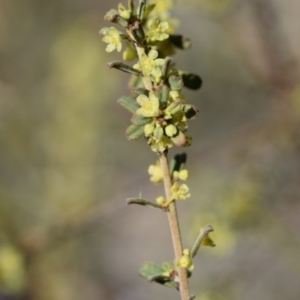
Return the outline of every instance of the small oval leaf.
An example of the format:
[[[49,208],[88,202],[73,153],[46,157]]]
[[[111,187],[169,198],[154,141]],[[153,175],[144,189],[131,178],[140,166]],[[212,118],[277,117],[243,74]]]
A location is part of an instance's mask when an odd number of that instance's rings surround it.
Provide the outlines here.
[[[172,115],[182,110],[182,104],[178,101],[174,102],[173,102],[165,109],[165,113],[172,114]]]
[[[131,91],[131,96],[135,99],[140,95],[142,94],[148,97],[149,95],[149,91],[147,89],[140,87],[134,87],[136,88],[132,88]]]
[[[192,105],[184,105],[184,110],[185,116],[189,119],[191,119],[195,117],[199,113],[199,109],[196,106]]]
[[[113,18],[114,15],[118,14],[117,10],[113,9],[111,9],[105,14],[104,19],[107,20],[111,20],[109,19]]]
[[[181,77],[180,76],[172,75],[168,78],[168,82],[170,86],[171,91],[172,90],[181,90],[183,86],[183,81]]]
[[[170,34],[169,39],[174,46],[180,49],[185,50],[190,49],[192,45],[191,40],[189,38],[185,37],[182,35],[171,35]]]
[[[126,73],[132,74],[137,76],[141,76],[142,74],[141,72],[126,64],[121,62],[115,61],[117,62],[111,62],[106,65],[111,69],[112,68],[114,68],[120,70]]]
[[[126,131],[126,137],[130,140],[136,140],[142,136],[144,135],[144,126],[142,126],[133,124],[129,126]]]
[[[176,146],[181,147],[185,145],[186,143],[186,137],[180,130],[179,132],[176,136],[172,137],[171,138],[172,141]]]
[[[153,119],[151,118],[145,117],[141,115],[135,115],[131,118],[131,122],[136,125],[145,125],[151,123]]]
[[[124,96],[117,100],[117,104],[118,103],[130,112],[134,114],[137,110],[139,107],[139,106],[134,99],[128,96]]]
[[[107,17],[107,21],[108,20],[111,22],[118,24],[123,27],[126,28],[127,28],[129,24],[127,20],[123,18],[118,14],[113,14],[115,15],[109,16]]]
[[[183,82],[184,86],[190,89],[196,90],[200,88],[202,85],[202,80],[198,75],[190,73],[182,73],[179,75],[181,75]]]
[[[166,107],[169,97],[169,87],[165,85],[160,85],[155,91],[154,93],[159,100],[160,104],[160,108],[163,109]]]

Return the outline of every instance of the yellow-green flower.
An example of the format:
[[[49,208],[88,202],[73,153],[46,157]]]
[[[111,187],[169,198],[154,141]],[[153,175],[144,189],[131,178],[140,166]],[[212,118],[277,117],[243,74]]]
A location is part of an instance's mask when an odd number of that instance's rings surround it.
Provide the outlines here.
[[[160,196],[156,198],[156,200],[157,204],[161,205],[163,208],[167,208],[168,207],[170,203],[174,201],[174,199],[166,200],[164,197]]]
[[[150,92],[148,98],[146,95],[140,94],[137,98],[136,100],[139,105],[142,106],[135,112],[139,115],[141,115],[145,117],[155,117],[159,116],[160,111],[159,110],[159,100],[155,95],[153,92]]]
[[[188,170],[184,169],[185,170],[182,170],[178,172],[179,171],[174,171],[173,174],[173,178],[175,179],[179,179],[184,181],[188,179],[189,173],[188,175]]]
[[[185,184],[181,184],[180,186],[178,182],[176,182],[171,186],[172,197],[177,200],[184,200],[190,197],[189,189],[187,185]]]
[[[107,52],[111,52],[115,50],[115,49],[119,52],[121,51],[122,47],[122,40],[120,35],[117,29],[113,27],[109,28],[104,28],[99,32],[105,36],[101,39],[106,43],[108,43],[106,50]]]
[[[154,18],[149,21],[148,26],[149,31],[147,34],[147,38],[149,42],[162,41],[168,38],[169,36],[169,34],[167,32],[169,28],[169,26],[168,22],[165,21],[161,22],[160,21],[158,18]]]
[[[150,176],[150,181],[156,183],[158,183],[162,181],[163,179],[163,174],[161,166],[159,160],[156,163],[156,165],[150,165],[148,169],[148,172],[151,177]]]
[[[161,68],[164,63],[164,59],[160,59],[156,57],[158,57],[158,52],[155,50],[150,50],[148,54],[148,57],[147,55],[143,53],[140,58],[140,61],[136,64],[133,67],[138,70],[142,71],[144,76],[151,76],[154,82],[159,82],[160,78],[161,78],[162,74]]]
[[[176,126],[182,130],[187,129],[188,127],[187,119],[185,115],[182,111],[179,111],[174,114],[170,116],[172,119],[172,123],[176,125]],[[168,115],[166,116],[169,117]]]
[[[178,260],[177,265],[179,267],[186,268],[191,271],[194,269],[194,265],[190,256],[190,252],[189,249],[184,249],[183,252],[183,256]]]
[[[158,204],[164,206],[167,201],[163,196],[160,196],[156,198],[157,205]]]
[[[154,13],[160,17],[160,18],[164,20],[169,19],[169,10],[171,10],[174,6],[174,0],[155,0],[157,1],[152,1],[150,2],[155,3]]]
[[[155,9],[154,7],[155,12],[160,13],[170,10],[174,7],[174,0],[154,0],[156,1],[151,1],[151,3],[155,3]]]
[[[170,138],[166,136],[161,136],[163,137],[159,140],[157,140],[153,137],[150,137],[148,141],[148,143],[151,147],[151,150],[155,152],[162,152],[167,149],[173,147],[174,145],[170,139]]]
[[[124,19],[128,20],[131,16],[131,14],[130,10],[126,9],[123,4],[119,3],[118,6],[118,12],[120,16]]]

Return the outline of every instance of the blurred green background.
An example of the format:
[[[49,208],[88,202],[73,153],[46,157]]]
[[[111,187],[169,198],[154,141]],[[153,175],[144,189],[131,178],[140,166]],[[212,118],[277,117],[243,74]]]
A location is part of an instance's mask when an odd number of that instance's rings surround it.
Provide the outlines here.
[[[49,1],[27,0],[1,0],[0,5],[0,299],[52,300],[103,299],[121,300],[179,299],[175,291],[147,282],[138,276],[138,270],[144,260],[160,262],[174,258],[166,217],[163,213],[138,207],[126,207],[125,198],[140,195],[151,200],[162,194],[162,186],[154,187],[149,181],[146,168],[157,159],[143,140],[128,142],[123,134],[131,116],[115,102],[120,96],[128,94],[126,74],[106,69],[106,62],[121,59],[117,53],[108,55],[98,33],[100,28],[111,25],[103,20],[104,13],[117,5],[119,1],[83,0],[57,0]],[[299,299],[300,295],[300,121],[300,38],[299,33],[300,1],[260,0],[178,0],[172,15],[180,20],[180,32],[193,39],[193,48],[187,52],[177,52],[177,67],[199,74],[204,80],[203,88],[196,92],[185,91],[189,101],[200,108],[200,116],[189,125],[194,141],[191,148],[173,150],[171,154],[187,151],[192,200],[179,203],[179,213],[185,247],[191,247],[201,227],[209,223],[216,229],[212,236],[218,247],[201,250],[195,259],[196,270],[190,282],[192,291],[199,300],[258,300]]]

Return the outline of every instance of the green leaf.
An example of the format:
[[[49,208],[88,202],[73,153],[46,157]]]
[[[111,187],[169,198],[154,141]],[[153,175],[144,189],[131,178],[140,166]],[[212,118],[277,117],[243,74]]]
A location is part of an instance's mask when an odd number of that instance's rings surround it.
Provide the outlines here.
[[[182,78],[184,86],[191,89],[195,90],[199,89],[202,85],[202,80],[198,75],[190,73],[186,73],[181,71],[182,72],[179,72]]]
[[[134,38],[139,44],[139,45],[143,45],[145,38],[145,34],[143,28],[139,22],[136,22],[134,25],[129,28]]]
[[[112,10],[108,11],[104,18],[104,19],[109,21],[120,25],[125,28],[127,28],[129,24],[128,25],[128,21],[121,17],[115,9],[110,9]]]
[[[144,126],[137,125],[133,124],[128,127],[126,131],[126,135],[129,140],[136,140],[142,136],[144,135]]]
[[[190,49],[192,45],[191,40],[189,38],[185,37],[182,35],[171,35],[170,34],[169,39],[174,46],[180,49],[185,50]]]
[[[165,112],[173,115],[180,111],[181,111],[182,107],[182,104],[178,101],[174,102],[172,102],[165,110]]]
[[[164,269],[157,265],[151,262],[148,262],[144,263],[140,270],[140,275],[150,281],[154,281],[169,287],[176,288],[177,288],[178,284],[172,280],[174,279],[169,276],[166,276],[166,272]]]
[[[112,68],[114,68],[120,70],[126,73],[132,74],[137,76],[141,76],[142,74],[141,72],[126,64],[121,62],[115,61],[117,62],[111,62],[106,65],[111,69]]]
[[[180,76],[172,75],[168,78],[168,82],[170,86],[171,91],[172,90],[181,90],[183,86],[183,81],[181,77]]]
[[[192,119],[193,118],[199,113],[199,110],[196,106],[192,105],[184,105],[184,111],[185,115],[188,119]]]
[[[146,0],[141,0],[139,1],[138,12],[138,18],[141,20],[143,20],[145,12],[146,4]]]
[[[145,20],[151,12],[152,12],[156,5],[157,4],[150,4],[146,5],[146,6],[144,14],[144,15]]]
[[[155,275],[151,277],[150,276],[148,280],[152,282],[156,282],[160,284],[164,285],[171,288],[177,288],[178,284],[171,280],[170,279],[169,277],[162,275]]]
[[[153,208],[164,210],[164,208],[160,205],[156,203],[152,202],[149,201],[144,199],[138,198],[130,198],[126,200],[127,205],[135,204],[139,205],[146,206]]]
[[[174,171],[178,171],[182,170],[185,164],[187,159],[187,154],[185,153],[181,153],[183,154],[176,154],[174,158],[171,160],[170,167],[170,171],[171,175]]]
[[[119,24],[121,26],[125,28],[127,28],[129,24],[127,20],[123,18],[118,14],[117,14],[113,16],[108,20],[114,23]]]
[[[172,141],[176,146],[181,147],[185,145],[186,143],[186,137],[180,130],[179,132],[176,136],[172,137],[171,138]]]
[[[215,244],[209,236],[209,233],[213,232],[214,230],[212,226],[211,225],[207,225],[203,228],[201,228],[200,232],[192,248],[191,252],[191,256],[193,259],[197,253],[201,245],[202,246],[209,246],[214,247],[215,245]]]
[[[151,123],[153,119],[151,118],[146,117],[139,115],[135,115],[131,118],[131,122],[136,125],[145,125]]]
[[[128,84],[129,88],[142,87],[144,87],[143,81],[142,78],[143,77],[132,75],[130,79]]]
[[[166,79],[169,69],[170,65],[172,61],[172,58],[170,57],[166,57],[165,60],[165,62],[162,69],[162,76],[164,80]]]
[[[159,100],[160,104],[160,108],[163,109],[166,107],[169,97],[169,87],[165,85],[162,84],[156,89],[154,93]]]
[[[173,270],[174,268],[173,264],[169,262],[164,262],[162,263],[162,267],[165,271],[169,271],[168,272]]]
[[[118,14],[117,10],[113,9],[110,10],[105,14],[104,19],[107,20],[111,20],[109,19],[113,18],[113,16]]]
[[[134,12],[134,0],[128,0],[128,6],[131,13],[132,15]]]
[[[147,89],[140,87],[135,87],[137,88],[132,88],[131,91],[131,96],[135,99],[140,95],[142,94],[148,97],[149,95],[149,91]]]
[[[124,96],[117,100],[117,104],[118,103],[130,112],[134,114],[137,110],[139,107],[139,106],[134,99],[128,96]]]
[[[143,264],[143,265],[140,269],[140,274],[147,279],[150,277],[157,275],[161,275],[165,272],[163,268],[151,262],[147,262]]]

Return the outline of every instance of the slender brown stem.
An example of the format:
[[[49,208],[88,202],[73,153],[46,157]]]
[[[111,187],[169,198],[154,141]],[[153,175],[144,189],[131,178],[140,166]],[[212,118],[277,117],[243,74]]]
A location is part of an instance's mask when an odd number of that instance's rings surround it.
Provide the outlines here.
[[[183,250],[179,225],[177,212],[176,205],[175,201],[172,201],[169,205],[169,209],[167,213],[168,215],[169,224],[171,233],[175,257],[177,261],[181,258]],[[167,155],[166,151],[159,155],[160,162],[163,173],[164,181],[165,192],[167,200],[171,199],[172,196],[171,191],[172,184],[171,179],[169,168],[169,164]],[[187,274],[187,269],[179,267],[178,272],[180,290],[181,298],[183,300],[187,300],[189,297],[189,290]]]

